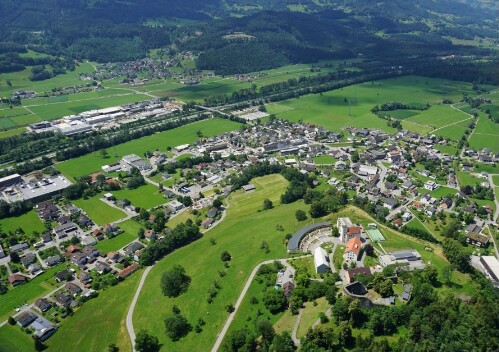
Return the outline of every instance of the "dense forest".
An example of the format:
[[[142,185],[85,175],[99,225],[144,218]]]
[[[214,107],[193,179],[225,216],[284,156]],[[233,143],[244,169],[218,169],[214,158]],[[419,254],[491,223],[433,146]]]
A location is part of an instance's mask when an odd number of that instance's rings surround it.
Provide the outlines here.
[[[386,59],[395,56],[409,57],[448,54],[463,54],[470,49],[453,45],[446,35],[461,39],[486,38],[497,38],[498,25],[493,13],[485,8],[482,2],[460,2],[447,0],[410,2],[399,0],[378,3],[374,6],[367,0],[341,1],[283,0],[258,1],[236,0],[188,0],[180,2],[173,0],[151,0],[146,3],[136,0],[124,2],[115,0],[88,1],[50,0],[30,0],[22,1],[0,0],[0,34],[4,43],[0,44],[0,72],[11,72],[21,70],[28,66],[39,66],[33,76],[34,80],[48,78],[72,67],[69,59],[87,59],[100,62],[125,61],[144,57],[150,49],[171,46],[176,49],[193,51],[200,54],[198,68],[213,69],[222,74],[242,73],[295,63],[314,62],[321,59],[367,57]],[[51,55],[35,59],[20,55],[27,48]],[[65,57],[60,62],[54,57]]]

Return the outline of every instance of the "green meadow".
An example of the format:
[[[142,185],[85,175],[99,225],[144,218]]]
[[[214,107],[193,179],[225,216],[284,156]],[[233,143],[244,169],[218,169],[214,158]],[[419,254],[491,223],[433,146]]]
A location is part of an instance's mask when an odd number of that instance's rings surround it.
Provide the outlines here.
[[[73,179],[101,170],[101,166],[114,163],[118,161],[124,156],[132,153],[141,156],[147,151],[153,151],[157,150],[166,151],[167,147],[173,147],[187,143],[191,143],[199,139],[196,133],[201,130],[203,136],[207,137],[238,129],[240,124],[231,121],[220,119],[209,119],[182,126],[174,129],[120,144],[108,149],[109,157],[103,158],[99,152],[95,152],[81,157],[76,158],[57,164],[57,167],[64,175]]]
[[[97,225],[102,226],[109,223],[113,222],[126,216],[124,212],[120,210],[110,206],[104,202],[99,199],[101,195],[98,195],[91,198],[74,200],[73,203],[76,206],[84,210],[88,215]]]
[[[126,329],[126,316],[128,309],[141,277],[142,271],[138,271],[124,281],[99,293],[98,297],[87,302],[73,314],[74,315],[65,319],[58,330],[47,342],[48,347],[47,352],[54,352],[59,351],[64,352],[68,351],[68,346],[74,346],[74,350],[91,352],[96,351],[106,351],[109,344],[114,343],[118,346],[120,351],[131,351],[132,349],[129,336]]]
[[[350,126],[354,127],[377,128],[390,132],[395,132],[393,128],[387,126],[386,121],[375,116],[371,111],[374,106],[394,101],[416,106],[428,103],[432,105],[430,109],[425,111],[407,110],[394,112],[394,117],[401,118],[403,127],[409,130],[420,133],[430,133],[433,129],[443,127],[469,118],[469,116],[447,105],[440,105],[443,99],[461,99],[463,92],[471,93],[471,84],[416,76],[406,76],[398,78],[363,83],[346,87],[321,94],[315,94],[267,105],[268,112],[293,121],[301,121],[317,124],[334,131],[340,131],[344,128]],[[456,134],[455,139],[459,139],[462,133],[460,129],[451,130],[450,126],[436,132],[444,134],[450,129],[450,134]]]
[[[25,333],[17,326],[13,326],[6,324],[0,328],[0,352],[28,352],[35,351],[34,344],[34,340],[29,335]]]
[[[40,233],[45,231],[45,227],[40,219],[34,209],[22,215],[14,217],[6,218],[0,220],[0,230],[6,233],[11,232],[15,232],[18,228],[22,228],[22,229],[26,234],[30,234],[36,231]]]

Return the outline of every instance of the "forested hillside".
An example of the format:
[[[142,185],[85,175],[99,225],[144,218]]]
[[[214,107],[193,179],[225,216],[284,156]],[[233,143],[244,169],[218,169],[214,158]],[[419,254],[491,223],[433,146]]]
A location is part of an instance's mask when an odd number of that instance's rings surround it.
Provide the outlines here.
[[[22,69],[30,64],[20,54],[24,47],[56,57],[103,62],[131,60],[145,56],[148,50],[173,45],[174,49],[191,50],[200,55],[198,68],[213,69],[222,74],[245,72],[299,62],[314,62],[321,59],[348,58],[364,55],[369,57],[412,56],[450,54],[469,54],[469,49],[452,45],[450,38],[457,40],[480,38],[491,38],[497,40],[497,22],[494,12],[483,6],[486,2],[438,0],[424,0],[413,2],[398,0],[374,3],[366,0],[325,0],[320,2],[309,0],[186,0],[181,2],[174,0],[123,1],[111,0],[0,0],[0,34],[4,43],[0,51],[0,72],[10,72]],[[71,65],[63,62],[54,64],[63,69]],[[36,62],[41,66],[47,62]]]

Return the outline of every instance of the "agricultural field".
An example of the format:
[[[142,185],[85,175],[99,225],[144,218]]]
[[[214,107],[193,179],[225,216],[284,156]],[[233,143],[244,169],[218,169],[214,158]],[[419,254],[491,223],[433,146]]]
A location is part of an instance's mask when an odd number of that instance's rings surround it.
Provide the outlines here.
[[[74,205],[84,210],[87,214],[97,225],[102,226],[109,223],[113,222],[126,216],[124,212],[120,210],[110,206],[104,202],[100,200],[101,195],[100,194],[88,199],[80,199],[73,201]]]
[[[469,140],[470,148],[477,150],[488,148],[497,153],[499,153],[499,124],[492,121],[484,114],[480,114],[479,117],[478,122],[474,131]]]
[[[70,317],[65,319],[58,330],[47,342],[48,347],[47,352],[55,351],[59,351],[63,352],[67,351],[67,346],[78,346],[78,351],[105,351],[110,343],[116,343],[121,351],[131,351],[132,349],[129,336],[127,332],[125,320],[129,305],[132,299],[143,271],[138,271],[124,281],[99,293],[98,297],[87,302]]]
[[[208,137],[222,133],[238,129],[240,125],[239,123],[221,119],[210,119],[200,121],[173,129],[117,145],[108,150],[109,154],[108,158],[103,158],[99,151],[76,158],[57,164],[57,168],[67,177],[73,180],[76,178],[101,170],[101,166],[114,163],[118,161],[124,156],[132,153],[141,156],[147,151],[153,151],[157,150],[166,151],[167,147],[173,147],[187,143],[191,143],[199,139],[196,133],[201,130],[203,136]]]
[[[47,282],[47,279],[52,278],[53,275],[64,268],[65,264],[61,264],[48,270],[42,274],[31,280],[27,283],[19,286],[9,291],[3,295],[0,295],[0,321],[7,320],[8,316],[14,313],[14,309],[26,303],[31,303],[41,296],[50,292],[56,288],[56,287]]]
[[[0,220],[0,230],[6,233],[11,232],[15,232],[18,228],[22,228],[25,234],[30,234],[36,231],[40,233],[46,230],[44,225],[38,216],[34,209],[24,214],[16,217],[5,218]]]
[[[468,115],[447,105],[434,105],[441,103],[443,99],[460,99],[463,92],[471,93],[471,84],[414,76],[396,78],[359,84],[327,92],[322,94],[310,95],[296,99],[292,99],[273,104],[266,105],[268,112],[279,117],[295,121],[301,120],[317,124],[334,131],[340,131],[347,126],[371,128],[377,128],[393,133],[395,130],[387,125],[385,120],[376,117],[371,111],[374,105],[395,101],[412,105],[432,104],[431,109],[424,111],[412,111],[396,112],[397,117],[401,118],[403,127],[409,130],[421,133],[429,133],[436,128],[442,128],[437,134],[449,134],[458,140],[462,134],[460,129],[444,126],[468,119]]]
[[[85,111],[105,108],[120,105],[142,101],[150,99],[152,98],[150,96],[143,94],[138,94],[130,93],[132,94],[117,95],[106,97],[107,96],[93,98],[56,103],[31,105],[25,105],[27,109],[33,112],[33,114],[42,120],[53,120],[64,116],[77,114]]]
[[[50,79],[41,81],[32,81],[28,79],[31,73],[31,67],[19,72],[6,73],[0,74],[0,96],[10,96],[12,92],[20,90],[33,90],[39,93],[50,91],[54,88],[63,87],[82,84],[84,82],[80,79],[79,75],[83,73],[91,73],[95,71],[92,64],[88,62],[84,62],[79,64],[74,71],[69,71],[65,74],[59,75]],[[10,86],[6,83],[8,81],[12,82]]]
[[[0,352],[21,352],[34,351],[34,340],[27,334],[20,330],[19,326],[13,326],[6,324],[0,328]]]

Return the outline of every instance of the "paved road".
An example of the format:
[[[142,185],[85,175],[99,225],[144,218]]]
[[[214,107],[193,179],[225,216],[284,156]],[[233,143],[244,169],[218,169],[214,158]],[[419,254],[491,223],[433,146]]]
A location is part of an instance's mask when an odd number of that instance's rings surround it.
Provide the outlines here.
[[[499,199],[496,197],[494,197],[494,201],[496,206],[496,209],[492,219],[493,219],[494,222],[498,222],[497,221],[499,217]],[[493,181],[493,176],[499,174],[488,174],[488,181],[490,186],[492,190],[495,190],[495,185]]]
[[[304,308],[300,308],[299,313],[295,322],[292,332],[291,337],[296,347],[298,347],[301,343],[300,339],[298,339],[296,335],[297,333],[298,328],[301,321],[302,313],[303,315]]]
[[[238,309],[244,298],[258,270],[261,266],[266,264],[270,264],[276,261],[280,261],[283,265],[290,266],[287,262],[288,258],[284,258],[280,259],[275,259],[269,260],[262,262],[255,267],[247,280],[243,289],[234,307],[233,312],[229,314],[229,316],[217,338],[216,342],[210,352],[216,352],[219,348],[236,314]],[[306,255],[298,257],[292,258],[293,259],[301,258],[311,256],[309,255]]]
[[[126,325],[131,342],[132,346],[132,351],[135,351],[135,334],[133,324],[133,313],[140,293],[146,278],[153,267],[154,266],[148,266],[144,271],[132,301],[129,307],[128,312],[126,318]]]

